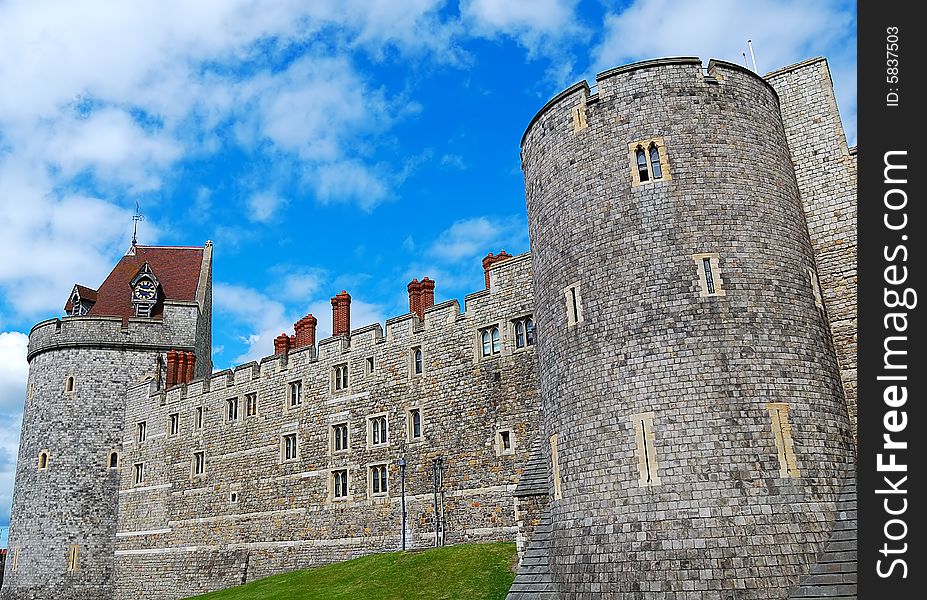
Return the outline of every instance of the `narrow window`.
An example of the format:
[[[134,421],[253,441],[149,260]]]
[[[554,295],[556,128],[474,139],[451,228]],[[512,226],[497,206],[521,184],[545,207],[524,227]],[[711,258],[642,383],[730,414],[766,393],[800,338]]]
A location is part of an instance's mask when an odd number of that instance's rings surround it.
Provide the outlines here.
[[[635,152],[639,179],[640,182],[645,182],[649,180],[649,176],[648,172],[646,154],[644,150],[641,146],[638,146]]]
[[[73,376],[69,376],[66,378],[65,391],[66,393],[70,393],[74,391],[75,384],[75,380]]]
[[[194,415],[194,425],[195,429],[202,429],[204,424],[204,407],[196,407]]]
[[[147,421],[142,421],[137,423],[137,442],[140,443],[145,442],[147,438]]]
[[[297,460],[298,456],[298,441],[296,432],[291,434],[287,434],[282,437],[282,459],[284,462]]]
[[[301,381],[295,381],[289,383],[288,388],[288,403],[290,407],[294,407],[300,405],[302,401],[301,396]]]
[[[582,296],[580,290],[579,283],[577,282],[565,288],[563,291],[566,303],[567,321],[567,326],[573,326],[584,321],[582,305]]]
[[[144,463],[134,463],[134,485],[141,485],[144,481]]]
[[[69,551],[67,564],[67,568],[68,572],[73,573],[77,572],[78,567],[79,544],[72,544]]]
[[[226,402],[227,406],[227,421],[230,422],[236,421],[238,418],[238,397],[228,399]]]
[[[550,438],[551,463],[554,488],[554,499],[562,499],[562,486],[559,466],[558,445],[558,435],[553,433]]]
[[[113,469],[118,467],[118,451],[112,451],[109,456],[108,468]]]
[[[366,357],[365,368],[365,372],[368,376],[373,373],[375,368],[375,362],[374,357]]]
[[[341,470],[336,470],[332,472],[332,481],[333,495],[335,499],[346,499],[348,496],[348,472],[345,468]]]
[[[531,317],[525,317],[514,321],[515,341],[516,348],[523,348],[534,344],[534,324]]]
[[[409,425],[409,440],[412,441],[422,439],[422,421],[421,410],[417,408],[413,408],[408,411]]]
[[[498,327],[494,327],[491,329],[492,341],[492,354],[499,354],[501,350],[500,335],[500,331]]]
[[[584,129],[588,126],[586,117],[585,104],[580,104],[579,106],[573,107],[572,112],[573,130],[574,134]]]
[[[511,454],[514,452],[512,431],[508,430],[500,430],[497,434],[497,454],[500,455]]]
[[[384,414],[383,416],[370,417],[369,422],[369,437],[371,446],[383,445],[388,443],[388,429],[387,418]]]
[[[43,450],[39,453],[38,460],[38,467],[40,470],[44,470],[48,468],[48,452]]]
[[[660,155],[658,147],[655,143],[651,142],[649,149],[650,163],[654,181],[662,178],[662,171],[660,161]]]
[[[788,419],[789,407],[788,403],[768,403],[767,408],[770,415],[771,424],[777,450],[780,469],[779,470],[779,478],[797,478],[801,476],[797,464],[793,445],[792,428]]]
[[[17,571],[18,563],[20,548],[18,545],[10,548],[11,555],[10,568],[12,572]]]
[[[652,426],[654,413],[649,412],[631,415],[630,418],[635,435],[638,463],[639,486],[643,487],[659,485],[661,480],[657,474],[657,464],[655,448],[655,437]]]
[[[388,491],[388,470],[387,465],[377,465],[370,468],[371,488],[372,495],[385,495]]]
[[[343,364],[334,366],[334,391],[343,390],[348,388],[349,381],[348,376],[348,364]]]
[[[491,326],[480,331],[481,345],[481,353],[484,358],[492,355],[499,354],[501,349],[501,344],[499,328],[498,326]]]
[[[174,413],[169,415],[168,434],[171,436],[177,435],[179,431],[179,413]]]
[[[515,321],[515,342],[516,348],[523,348],[526,344],[525,339],[524,324],[520,321]]]
[[[696,264],[700,297],[721,296],[725,296],[726,292],[723,288],[723,279],[721,276],[719,262],[721,257],[716,253],[704,253],[700,254],[695,254],[691,257]]]
[[[714,280],[712,274],[710,262],[710,258],[703,258],[702,261],[707,288],[709,296],[715,294]]]
[[[229,495],[229,500],[230,504],[237,504],[239,501],[240,495],[238,491],[231,491]]]
[[[417,375],[422,374],[423,370],[423,354],[421,348],[413,348],[413,374]]]
[[[526,342],[527,346],[534,345],[534,325],[532,317],[528,317],[523,321],[525,322]]]
[[[334,452],[340,452],[347,451],[349,447],[348,423],[340,423],[332,426],[332,448]]]
[[[257,415],[257,392],[246,394],[246,416],[250,417]]]
[[[203,451],[193,452],[192,471],[193,476],[200,476],[204,474],[205,470],[205,455]]]
[[[816,307],[823,312],[824,308],[819,280],[817,275],[814,269],[809,267],[808,271],[811,283],[812,292],[815,304]]]
[[[491,356],[491,337],[489,329],[481,331],[482,357]]]

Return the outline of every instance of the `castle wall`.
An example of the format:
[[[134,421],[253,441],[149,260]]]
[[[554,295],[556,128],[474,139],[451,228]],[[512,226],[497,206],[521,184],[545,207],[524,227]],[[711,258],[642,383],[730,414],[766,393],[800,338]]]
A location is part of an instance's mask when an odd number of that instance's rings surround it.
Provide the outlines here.
[[[612,597],[719,598],[723,589],[739,598],[780,599],[814,561],[829,533],[840,480],[851,452],[850,426],[827,322],[816,304],[808,271],[815,263],[775,92],[755,74],[735,65],[713,61],[706,76],[698,59],[665,59],[615,69],[599,75],[595,97],[583,83],[568,89],[545,106],[529,126],[522,143],[539,333],[537,352],[546,434],[556,435],[557,467],[552,469],[551,506],[554,527],[550,563],[563,599]],[[656,139],[666,155],[661,179],[638,184],[632,171],[633,143]],[[707,292],[697,255],[713,253],[714,294]],[[776,435],[768,404],[787,403],[790,415]],[[579,312],[571,309],[569,286],[578,283]],[[791,453],[780,449],[780,434],[789,436]]]
[[[822,293],[832,333],[847,403],[855,434],[857,413],[857,335],[857,296],[856,292],[857,240],[856,182],[857,178],[856,153],[848,148],[837,106],[827,61],[822,58],[815,58],[768,74],[766,78],[776,90],[780,98],[782,118],[810,234]]]
[[[435,541],[432,459],[443,456],[445,542],[514,540],[517,528],[511,494],[538,433],[538,388],[533,346],[515,351],[511,319],[533,314],[530,259],[525,255],[493,265],[490,289],[467,296],[464,314],[454,300],[426,310],[424,324],[411,314],[389,320],[383,333],[378,324],[353,331],[349,343],[341,337],[321,341],[317,351],[310,347],[245,365],[161,394],[150,394],[146,386],[134,389],[127,404],[116,552],[116,598],[174,599],[285,571],[402,547],[399,458],[406,458],[407,543],[410,548],[430,547]],[[502,345],[500,355],[481,359],[477,342],[480,328],[499,325]],[[388,445],[373,447],[368,444],[368,417],[381,414],[388,416]],[[349,422],[350,451],[338,454],[331,451],[331,425]],[[370,494],[369,467],[388,464],[388,495]],[[422,410],[423,440],[410,442],[406,424],[409,408]],[[333,498],[332,470],[349,470],[349,499]],[[296,432],[300,454],[294,462],[281,461],[281,436]],[[346,362],[350,367],[349,390],[333,391],[333,367]],[[512,454],[498,454],[497,431],[510,429],[514,444]],[[302,381],[303,401],[298,407],[287,405],[288,383]],[[412,375],[412,349],[420,346],[424,353],[424,373]],[[205,452],[205,476],[192,476],[193,452]],[[133,436],[135,422],[146,421],[149,439],[139,445]],[[257,393],[258,415],[246,416],[245,394]],[[239,398],[239,418],[229,423],[226,410],[229,398]],[[145,482],[135,486],[132,465],[145,462]],[[181,422],[177,435],[168,435],[169,415],[177,413]],[[196,409],[206,410],[203,429],[193,426]],[[374,373],[367,373],[366,362],[374,357]]]

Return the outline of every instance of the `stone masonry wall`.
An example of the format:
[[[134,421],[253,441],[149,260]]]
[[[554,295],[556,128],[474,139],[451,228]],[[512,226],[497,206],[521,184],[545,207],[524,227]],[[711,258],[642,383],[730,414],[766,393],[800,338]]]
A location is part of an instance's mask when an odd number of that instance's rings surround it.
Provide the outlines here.
[[[397,458],[406,458],[407,543],[410,548],[429,547],[435,542],[432,460],[440,455],[444,461],[444,508],[446,543],[515,539],[517,528],[511,494],[538,433],[538,398],[534,346],[515,350],[512,319],[533,314],[530,259],[524,254],[493,266],[491,288],[468,296],[463,315],[456,300],[426,310],[424,324],[413,313],[387,321],[384,336],[378,324],[354,330],[349,338],[331,338],[311,347],[245,365],[161,394],[136,387],[127,405],[116,556],[116,598],[172,599],[285,571],[401,547],[400,477]],[[503,344],[499,355],[481,359],[478,344],[479,329],[499,325]],[[388,445],[371,446],[368,417],[383,414],[388,418]],[[371,466],[388,464],[388,494],[373,495],[369,476]],[[350,451],[332,452],[332,424],[349,423]],[[349,498],[339,501],[333,497],[332,470],[349,471]],[[423,440],[409,439],[408,410],[421,409]],[[350,370],[349,389],[333,391],[334,366],[347,363]],[[298,435],[298,459],[283,461],[282,435]],[[512,454],[499,454],[497,431],[510,429],[514,446]],[[286,397],[289,383],[302,382],[302,403],[291,408]],[[205,452],[205,473],[193,476],[193,452]],[[413,348],[423,350],[424,373],[413,375]],[[138,444],[133,433],[138,422],[147,422],[148,439]],[[257,415],[247,416],[245,395],[257,393]],[[227,400],[239,399],[238,418],[228,421]],[[134,485],[134,463],[144,463],[144,483]],[[180,415],[177,435],[167,435],[171,414]],[[200,407],[204,410],[203,428],[196,429],[193,416]],[[367,371],[372,356],[375,369]]]
[[[546,436],[556,433],[560,487],[551,482],[552,539],[550,567],[562,599],[636,598],[769,600],[783,597],[814,562],[831,530],[839,487],[851,450],[851,431],[827,321],[816,304],[808,271],[815,263],[775,92],[757,75],[737,65],[712,60],[705,74],[698,59],[665,59],[617,68],[599,75],[596,96],[581,82],[553,99],[530,124],[522,143],[538,323],[538,363]],[[635,144],[651,140],[662,150],[662,177],[638,184],[632,160]],[[781,451],[770,403],[787,404],[791,455]],[[700,254],[710,254],[716,295],[706,291]],[[571,295],[579,300],[580,310],[571,309]]]
[[[856,193],[857,169],[855,153],[848,148],[835,97],[827,61],[823,58],[815,58],[765,75],[779,95],[783,122],[814,251],[820,285],[830,324],[850,416],[855,434],[857,413],[857,293],[857,228]]]

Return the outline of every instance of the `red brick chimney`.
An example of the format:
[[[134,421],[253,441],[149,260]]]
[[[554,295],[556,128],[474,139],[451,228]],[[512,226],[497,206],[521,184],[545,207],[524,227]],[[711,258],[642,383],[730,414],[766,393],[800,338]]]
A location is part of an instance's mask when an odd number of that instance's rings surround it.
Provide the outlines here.
[[[295,340],[294,348],[300,348],[308,346],[314,346],[316,338],[317,319],[311,314],[308,314],[294,324]]]
[[[195,353],[191,351],[186,353],[186,375],[183,382],[187,383],[191,381],[195,378],[195,371],[196,357]]]
[[[350,335],[350,310],[351,296],[344,290],[331,299],[333,314],[333,329],[332,336],[346,335]]]
[[[175,384],[180,384],[186,382],[187,370],[187,353],[182,351],[177,351],[177,379],[175,380]]]
[[[169,350],[167,354],[167,364],[166,387],[176,384],[178,376],[178,352],[175,350]]]
[[[482,264],[484,271],[486,289],[489,289],[490,285],[490,277],[489,270],[492,265],[512,257],[503,249],[495,257],[491,252],[482,260]]]
[[[282,333],[274,339],[274,355],[280,355],[285,354],[289,351],[290,347],[290,336],[285,333]]]
[[[419,302],[420,314],[420,318],[424,319],[424,311],[434,306],[434,296],[435,282],[426,276],[422,280],[419,284],[420,294]]]
[[[409,302],[410,312],[417,313],[421,319],[423,312],[420,308],[421,300],[421,291],[420,284],[416,277],[408,284],[407,288],[409,296]]]

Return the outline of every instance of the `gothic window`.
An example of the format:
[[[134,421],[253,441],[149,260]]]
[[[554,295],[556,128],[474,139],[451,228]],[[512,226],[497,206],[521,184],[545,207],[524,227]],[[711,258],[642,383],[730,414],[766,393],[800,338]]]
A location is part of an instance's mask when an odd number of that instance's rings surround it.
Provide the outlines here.
[[[301,396],[301,381],[295,381],[289,383],[288,388],[288,406],[293,407],[300,405],[302,401]]]
[[[349,385],[349,371],[347,363],[334,366],[334,390],[338,391],[348,389]]]
[[[534,323],[532,317],[529,316],[514,320],[515,342],[516,349],[524,348],[534,344]]]
[[[118,468],[119,456],[117,451],[111,451],[109,455],[108,464],[108,469],[114,469]]]
[[[419,375],[423,373],[423,353],[421,347],[417,347],[412,349],[412,373],[415,375]]]
[[[144,481],[144,463],[134,463],[134,485],[141,485]]]
[[[422,439],[422,420],[421,409],[417,408],[411,408],[408,412],[408,435],[409,441],[414,441]]]
[[[345,469],[340,469],[338,470],[332,471],[331,482],[333,495],[334,499],[347,499],[348,495],[348,471]]]
[[[662,173],[659,150],[657,146],[653,141],[649,146],[649,155],[652,175],[654,180],[662,179]]]
[[[388,466],[384,464],[380,465],[375,465],[370,467],[370,489],[371,495],[386,495],[388,492]]]
[[[238,404],[239,402],[238,397],[227,399],[226,404],[226,416],[228,422],[235,422],[238,418]]]
[[[257,415],[257,394],[254,392],[245,395],[246,403],[246,416],[250,417]]]
[[[643,147],[639,146],[635,150],[637,168],[638,170],[639,181],[643,183],[649,180],[649,173],[647,163],[647,157]]]
[[[169,415],[168,431],[168,435],[171,436],[177,435],[179,431],[179,413],[174,413]]]
[[[659,181],[671,179],[669,172],[665,145],[662,136],[649,139],[633,142],[628,145],[631,165],[631,188],[646,184],[651,184]]]
[[[75,378],[72,376],[67,376],[65,384],[65,392],[70,393],[74,391],[75,387]]]
[[[379,446],[388,444],[388,424],[386,415],[379,415],[368,418],[368,438],[370,446]]]
[[[344,452],[349,450],[349,430],[348,423],[340,423],[332,425],[332,452]]]
[[[48,469],[48,460],[49,456],[47,451],[44,450],[39,453],[38,460],[38,469],[43,470]]]
[[[281,447],[281,453],[282,461],[286,462],[298,460],[298,440],[296,432],[290,434],[286,434],[282,436]]]
[[[501,352],[501,344],[500,331],[498,326],[491,326],[480,331],[481,353],[482,357],[486,357],[498,354]]]

